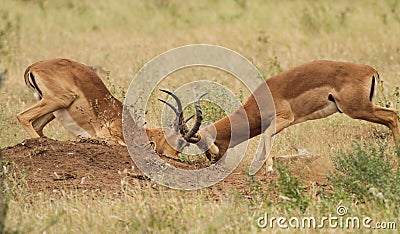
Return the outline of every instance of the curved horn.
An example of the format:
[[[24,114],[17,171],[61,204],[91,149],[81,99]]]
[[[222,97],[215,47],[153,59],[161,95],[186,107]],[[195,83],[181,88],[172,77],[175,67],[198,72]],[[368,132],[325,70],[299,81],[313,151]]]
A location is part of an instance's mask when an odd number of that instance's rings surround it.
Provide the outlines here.
[[[178,110],[181,114],[182,110],[182,104],[179,98],[180,97],[178,97],[173,93],[169,91],[164,89],[161,89],[159,90],[168,94],[174,98],[177,103],[178,107]]]
[[[187,127],[185,128],[184,123],[183,117],[182,104],[179,98],[173,93],[169,91],[164,89],[160,89],[160,91],[164,92],[173,97],[175,100],[177,104],[178,108],[175,107],[171,104],[164,100],[160,99],[159,100],[167,105],[175,112],[176,116],[175,120],[173,124],[174,130],[177,132],[182,131],[182,129],[188,129],[187,128]]]
[[[184,139],[188,141],[192,141],[192,139],[191,139],[198,131],[201,125],[202,119],[202,113],[200,105],[200,99],[208,93],[206,92],[197,97],[195,102],[196,116],[196,121],[193,127],[189,132],[185,134]]]
[[[158,100],[169,106],[175,113],[178,117],[179,113],[177,109],[175,108],[177,107],[175,107],[171,104],[164,100],[159,98]]]
[[[184,123],[186,123],[194,117],[195,115],[194,114],[184,120]]]

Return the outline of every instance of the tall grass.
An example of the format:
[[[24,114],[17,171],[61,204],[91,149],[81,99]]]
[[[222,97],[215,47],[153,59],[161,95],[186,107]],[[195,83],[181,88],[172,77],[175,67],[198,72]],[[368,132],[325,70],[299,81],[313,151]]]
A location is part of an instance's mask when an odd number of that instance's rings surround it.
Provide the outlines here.
[[[235,50],[251,60],[266,78],[300,64],[317,59],[332,59],[372,65],[378,70],[384,82],[376,100],[378,104],[395,108],[399,111],[400,61],[398,38],[400,34],[400,4],[397,0],[375,1],[315,1],[311,0],[279,1],[213,0],[185,2],[176,0],[122,1],[81,1],[7,0],[1,2],[0,19],[0,71],[8,68],[8,76],[0,90],[0,148],[13,145],[28,137],[15,118],[16,114],[35,103],[32,95],[23,82],[23,70],[33,62],[55,57],[66,57],[88,64],[98,64],[111,71],[105,82],[121,101],[133,76],[149,59],[171,48],[194,43],[207,43],[220,45]],[[276,187],[284,200],[273,200],[274,190],[264,191],[258,185],[266,181],[249,181],[252,192],[250,198],[233,189],[218,192],[218,199],[212,199],[212,189],[193,192],[176,191],[163,188],[156,190],[147,187],[133,188],[118,199],[109,194],[95,194],[84,195],[78,191],[66,191],[62,195],[49,192],[34,194],[26,189],[20,179],[8,184],[6,232],[46,232],[50,233],[91,232],[177,232],[260,232],[255,220],[265,212],[275,216],[308,215],[320,216],[336,212],[338,204],[345,204],[353,215],[373,215],[387,220],[398,219],[398,213],[394,212],[397,171],[397,160],[389,130],[385,127],[353,119],[340,115],[335,115],[324,120],[312,121],[286,129],[276,137],[272,154],[288,154],[292,145],[300,146],[322,156],[316,161],[303,163],[289,163],[289,168],[299,168],[293,172],[283,167],[278,170],[281,176]],[[237,95],[246,98],[248,94],[240,84],[233,83],[229,75],[204,69],[192,69],[172,76],[163,83],[163,87],[175,87],[186,80],[207,79],[230,85]],[[339,171],[341,176],[331,182],[340,193],[330,193],[317,190],[296,174],[325,174],[332,170]],[[62,140],[72,138],[56,121],[45,129],[45,135]],[[359,147],[353,148],[349,139],[359,142],[379,142],[386,146],[385,151]],[[256,147],[254,138],[240,171],[245,176],[247,166]],[[394,187],[384,187],[384,180],[391,181]],[[364,162],[365,172],[356,163],[360,160]],[[155,116],[150,124],[157,125],[159,121]],[[375,198],[381,194],[388,203]]]

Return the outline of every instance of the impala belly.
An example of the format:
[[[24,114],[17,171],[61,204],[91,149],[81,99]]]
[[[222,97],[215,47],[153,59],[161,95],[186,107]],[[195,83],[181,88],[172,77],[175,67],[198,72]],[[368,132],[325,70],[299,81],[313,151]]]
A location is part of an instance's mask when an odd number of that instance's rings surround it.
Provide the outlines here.
[[[84,129],[76,123],[76,122],[71,116],[68,112],[67,109],[63,109],[55,111],[53,113],[56,118],[61,124],[64,128],[76,136],[87,137],[91,137],[91,135]]]
[[[337,112],[338,110],[338,108],[334,102],[328,102],[328,104],[323,108],[319,110],[309,114],[305,116],[301,116],[298,118],[296,118],[292,124],[300,123],[309,120],[313,120],[317,119],[324,118]]]

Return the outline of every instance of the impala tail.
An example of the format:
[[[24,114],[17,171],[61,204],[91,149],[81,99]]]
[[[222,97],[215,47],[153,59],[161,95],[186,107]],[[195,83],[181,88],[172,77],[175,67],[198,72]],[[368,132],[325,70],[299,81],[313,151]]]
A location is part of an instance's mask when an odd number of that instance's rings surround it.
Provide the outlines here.
[[[371,87],[370,90],[370,94],[369,99],[372,103],[372,101],[375,95],[377,89],[377,85],[380,80],[379,78],[379,74],[376,72],[372,77]]]
[[[39,100],[43,99],[42,98],[42,92],[38,86],[36,80],[36,79],[33,73],[28,69],[25,72],[24,77],[26,85],[32,90],[33,90],[35,98]]]

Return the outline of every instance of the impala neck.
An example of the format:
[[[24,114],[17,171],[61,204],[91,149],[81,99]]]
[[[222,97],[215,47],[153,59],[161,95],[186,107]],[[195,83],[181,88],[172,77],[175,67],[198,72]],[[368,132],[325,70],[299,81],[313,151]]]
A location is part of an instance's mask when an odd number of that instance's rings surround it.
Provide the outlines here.
[[[269,95],[269,90],[265,82],[259,86],[243,105],[230,115],[221,119],[218,121],[200,130],[200,135],[213,136],[215,137],[214,143],[219,149],[219,156],[222,157],[228,149],[233,147],[251,138],[261,134],[271,123],[275,116],[274,104],[271,95]]]

